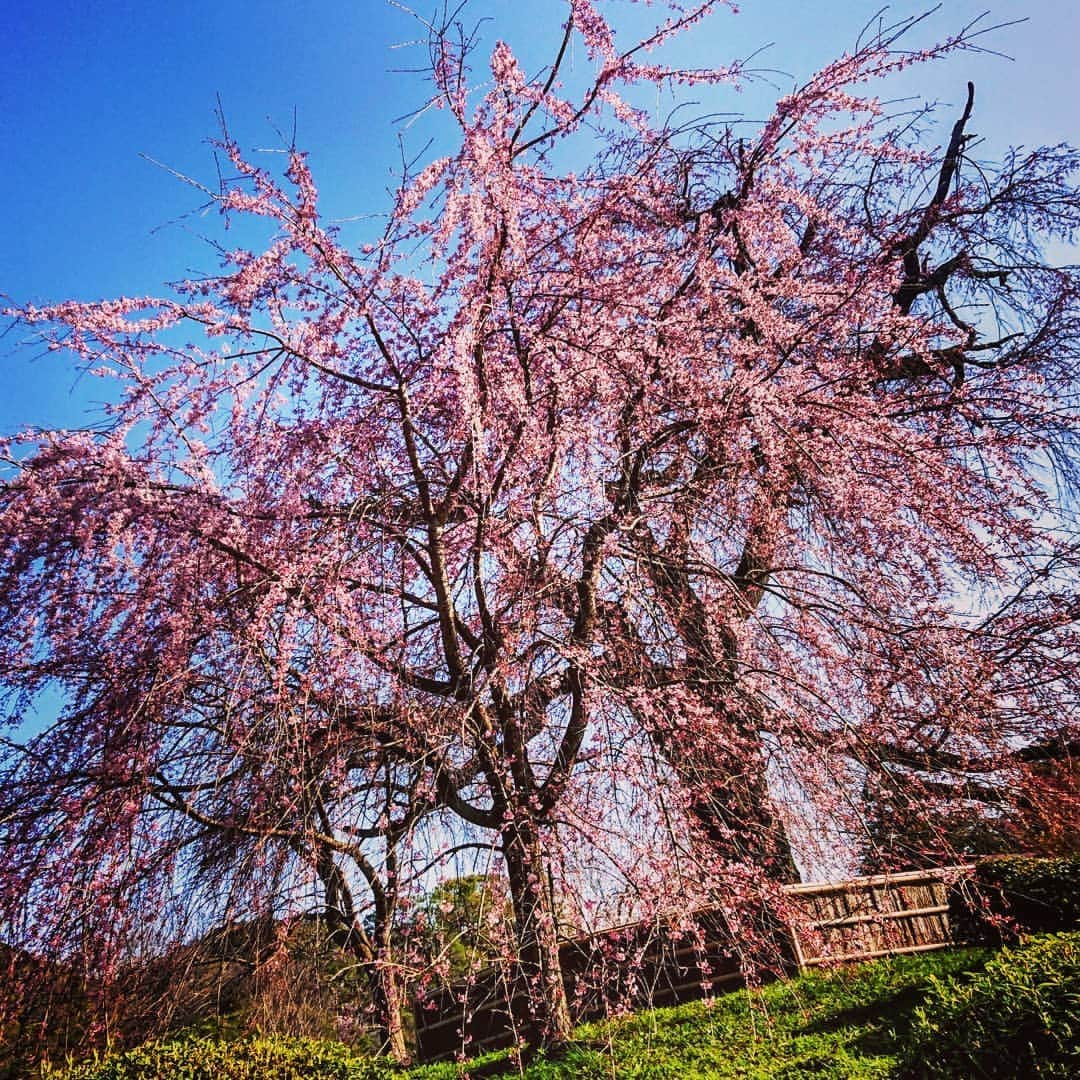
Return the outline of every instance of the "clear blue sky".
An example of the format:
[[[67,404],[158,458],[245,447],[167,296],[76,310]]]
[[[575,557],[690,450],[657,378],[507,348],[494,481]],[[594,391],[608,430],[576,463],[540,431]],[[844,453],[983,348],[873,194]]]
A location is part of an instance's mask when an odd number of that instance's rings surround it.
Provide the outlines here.
[[[387,0],[187,0],[181,3],[134,0],[8,0],[0,46],[0,142],[6,154],[0,178],[0,293],[24,302],[159,292],[162,282],[217,265],[197,234],[217,232],[217,219],[170,224],[198,205],[198,195],[141,158],[142,153],[211,182],[215,171],[205,139],[215,133],[214,107],[219,94],[233,132],[246,147],[279,146],[297,118],[297,143],[308,151],[330,215],[346,217],[382,210],[399,155],[396,118],[422,102],[426,92],[418,76],[393,70],[421,66],[424,49],[394,46],[418,37],[418,24]],[[979,84],[974,130],[988,137],[990,147],[1080,139],[1076,114],[1076,47],[1080,39],[1080,5],[1066,0],[947,0],[912,43],[924,43],[958,28],[992,4],[990,23],[1028,17],[1028,23],[995,33],[985,43],[1016,59],[964,55],[908,82],[904,91],[956,103],[969,77]],[[721,64],[773,42],[758,63],[790,73],[774,79],[783,89],[850,45],[881,0],[745,0],[738,15],[724,13],[687,40],[683,58]],[[0,431],[35,424],[77,424],[91,390],[51,359],[34,361],[15,333],[0,339],[5,391],[0,396]],[[465,17],[487,18],[478,69],[498,36],[508,40],[534,66],[546,59],[565,13],[559,0],[474,0]],[[730,109],[761,116],[770,90],[761,86],[723,102]],[[657,11],[615,0],[606,5],[617,21],[640,26]],[[408,145],[419,151],[425,138],[422,124],[408,132]],[[897,16],[920,12],[918,3],[891,9]],[[429,14],[437,0],[416,0],[417,10]]]

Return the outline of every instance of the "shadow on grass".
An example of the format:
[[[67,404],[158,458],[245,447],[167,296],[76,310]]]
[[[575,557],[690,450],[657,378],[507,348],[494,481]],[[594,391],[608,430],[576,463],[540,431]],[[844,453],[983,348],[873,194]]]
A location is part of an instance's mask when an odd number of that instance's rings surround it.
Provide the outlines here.
[[[849,1029],[856,1032],[849,1045],[868,1054],[895,1053],[899,1046],[910,1048],[912,1023],[915,1009],[923,1003],[933,976],[924,973],[914,981],[898,986],[891,993],[882,988],[864,1003],[845,1007],[841,1005],[809,1021],[802,1029],[803,1034],[830,1035]],[[988,949],[983,951],[969,950],[940,955],[940,966],[932,975],[949,979],[961,973],[968,974],[980,971],[994,953]]]
[[[860,1032],[851,1041],[852,1047],[869,1054],[887,1054],[894,1051],[898,1041],[906,1043],[910,1034],[911,1023],[914,1011],[924,1000],[926,984],[918,984],[903,988],[888,996],[863,1005],[848,1007],[808,1023],[802,1029],[805,1034],[829,1035],[846,1029],[856,1029]]]
[[[609,1042],[601,1039],[585,1039],[577,1038],[542,1050],[529,1046],[524,1046],[516,1052],[510,1052],[493,1060],[478,1064],[467,1064],[469,1080],[488,1080],[510,1076],[519,1076],[531,1065],[541,1060],[553,1065],[565,1063],[578,1051],[604,1051],[609,1049]]]

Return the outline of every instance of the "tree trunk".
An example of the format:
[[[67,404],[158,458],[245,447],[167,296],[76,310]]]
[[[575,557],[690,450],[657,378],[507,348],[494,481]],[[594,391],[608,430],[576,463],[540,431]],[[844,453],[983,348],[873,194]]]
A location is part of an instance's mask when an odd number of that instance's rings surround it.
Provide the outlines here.
[[[376,964],[372,973],[372,986],[375,1009],[379,1022],[380,1039],[382,1047],[392,1060],[399,1064],[408,1064],[410,1060],[403,1024],[404,982],[399,968],[385,958]]]
[[[523,1018],[528,1040],[535,1045],[552,1046],[569,1040],[572,1026],[560,962],[555,909],[538,827],[533,820],[507,825],[502,831],[502,842],[515,918],[517,949],[517,965],[512,985],[512,1014]]]
[[[691,574],[690,525],[686,521],[672,525],[673,535],[662,549],[648,527],[638,531],[647,568],[661,604],[686,655],[683,685],[714,717],[708,727],[653,720],[649,726],[650,738],[674,771],[691,800],[690,808],[700,841],[723,859],[752,861],[774,882],[797,881],[799,877],[784,825],[775,812],[766,776],[765,752],[760,733],[763,727],[756,707],[740,694],[738,683],[740,669],[738,636],[730,626],[718,625],[695,590]],[[760,602],[775,548],[775,536],[760,522],[751,524],[746,544],[733,580],[741,582],[742,618],[748,617]],[[770,502],[764,500],[759,515],[767,519]]]
[[[799,876],[784,825],[773,811],[763,763],[743,757],[736,758],[717,749],[714,760],[693,769],[690,808],[693,820],[712,851],[748,861],[763,871],[770,880],[785,883],[798,882]],[[686,768],[674,761],[677,770]]]
[[[404,985],[400,969],[394,962],[394,947],[389,911],[391,907],[384,899],[376,904],[373,937],[366,932],[356,912],[351,889],[328,850],[323,852],[317,868],[325,890],[325,914],[331,941],[354,957],[364,972],[370,991],[382,1047],[395,1062],[406,1064],[411,1059],[405,1039],[402,1014],[404,997]]]
[[[775,812],[768,785],[762,743],[757,731],[748,731],[723,703],[712,701],[719,723],[709,731],[691,730],[674,725],[651,729],[652,740],[674,771],[690,798],[689,809],[701,842],[720,857],[749,862],[761,869],[769,879],[781,883],[798,882],[799,875],[784,824]]]

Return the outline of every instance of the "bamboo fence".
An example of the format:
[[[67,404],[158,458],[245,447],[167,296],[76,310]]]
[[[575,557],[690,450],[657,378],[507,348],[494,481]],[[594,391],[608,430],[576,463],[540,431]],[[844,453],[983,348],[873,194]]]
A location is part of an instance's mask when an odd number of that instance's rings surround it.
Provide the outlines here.
[[[798,968],[803,969],[827,963],[867,960],[883,956],[940,949],[952,943],[948,899],[950,882],[972,871],[969,865],[931,871],[918,871],[859,878],[850,881],[786,886],[784,891],[805,916],[794,920],[789,927]]]

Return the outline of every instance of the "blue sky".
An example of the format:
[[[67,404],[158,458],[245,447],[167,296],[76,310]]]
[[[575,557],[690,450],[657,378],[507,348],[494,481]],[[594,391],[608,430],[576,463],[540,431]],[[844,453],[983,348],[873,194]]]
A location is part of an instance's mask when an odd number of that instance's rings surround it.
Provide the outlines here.
[[[161,283],[216,266],[215,256],[198,237],[217,233],[217,219],[192,216],[199,195],[139,155],[152,157],[183,173],[213,182],[214,164],[205,139],[215,134],[215,104],[219,96],[233,133],[247,147],[280,147],[296,123],[297,143],[308,151],[330,215],[348,217],[380,212],[400,158],[397,118],[424,101],[422,77],[404,70],[423,66],[425,49],[405,44],[423,34],[417,21],[387,0],[280,0],[165,3],[128,0],[44,0],[35,4],[7,4],[0,48],[0,141],[6,152],[0,182],[0,294],[22,302],[161,292]],[[1015,58],[965,55],[908,79],[897,91],[947,102],[959,102],[968,77],[979,85],[974,131],[987,137],[986,157],[1012,143],[1080,141],[1075,105],[1075,45],[1080,39],[1080,6],[1064,0],[947,0],[910,41],[922,45],[967,23],[992,3],[988,23],[1030,20],[984,38],[985,44]],[[679,51],[687,63],[724,63],[771,44],[756,63],[787,73],[769,76],[780,92],[855,42],[861,26],[880,8],[880,0],[746,0],[737,16],[725,12],[697,31]],[[20,344],[16,331],[0,339],[5,390],[0,397],[0,432],[31,424],[78,424],[96,390]],[[464,16],[471,21],[483,19],[479,69],[496,38],[505,38],[533,68],[549,56],[565,12],[559,0],[473,0]],[[761,84],[713,103],[752,116],[763,114],[776,88]],[[606,5],[618,25],[642,26],[657,10],[613,0]],[[424,121],[404,133],[410,151],[420,151],[427,137]],[[922,11],[918,4],[891,8],[896,17]],[[429,15],[436,0],[418,0],[416,10]]]

